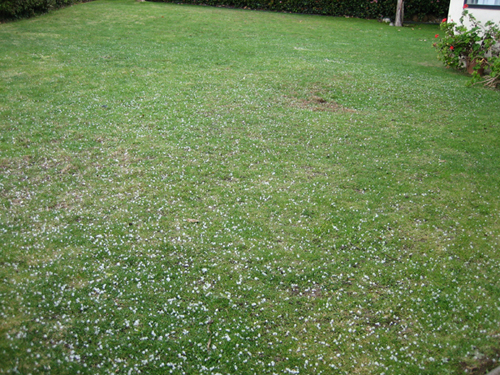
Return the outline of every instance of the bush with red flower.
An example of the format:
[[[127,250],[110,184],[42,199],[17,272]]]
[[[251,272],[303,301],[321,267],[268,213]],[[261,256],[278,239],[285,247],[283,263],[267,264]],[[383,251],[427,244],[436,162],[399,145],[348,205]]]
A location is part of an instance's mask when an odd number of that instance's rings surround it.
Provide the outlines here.
[[[434,44],[438,51],[438,57],[448,66],[459,69],[463,68],[466,61],[474,61],[485,58],[491,51],[493,46],[500,41],[500,27],[489,20],[484,26],[466,9],[463,10],[459,25],[453,22],[448,22],[444,18],[440,26],[443,35],[439,41]],[[464,26],[464,21],[467,16],[469,27]],[[436,34],[436,39],[440,36]]]
[[[442,37],[434,45],[438,52],[438,58],[443,61],[446,66],[458,69],[462,69],[466,68],[468,64],[475,64],[475,76],[476,81],[480,69],[489,65],[489,60],[494,61],[499,55],[500,51],[494,47],[500,43],[500,26],[490,21],[483,25],[464,7],[459,26],[453,22],[448,22],[444,18],[440,26]],[[468,27],[463,24],[466,17],[468,20]],[[440,36],[436,34],[436,39]]]

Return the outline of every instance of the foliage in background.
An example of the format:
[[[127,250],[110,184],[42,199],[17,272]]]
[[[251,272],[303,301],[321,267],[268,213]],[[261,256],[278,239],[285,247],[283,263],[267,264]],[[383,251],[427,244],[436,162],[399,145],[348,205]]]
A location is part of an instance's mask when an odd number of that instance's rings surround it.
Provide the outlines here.
[[[330,0],[153,0],[161,2],[171,2],[179,4],[191,4],[255,9],[305,14],[313,14],[335,16],[345,16],[361,18],[374,19],[382,17],[394,17],[396,9],[397,0],[338,0],[334,1]],[[449,6],[449,0],[437,1],[407,0],[405,3],[405,16],[408,18],[416,17],[420,19],[427,15],[442,16],[447,14]]]
[[[500,53],[498,46],[500,39],[500,26],[491,21],[486,22],[484,25],[479,21],[465,8],[458,24],[454,22],[448,22],[445,18],[440,26],[442,33],[440,40],[433,45],[438,50],[438,58],[448,67],[460,70],[466,69],[470,65],[474,66],[473,82],[477,82],[481,80],[481,76],[484,70],[489,67],[490,77],[486,78],[488,86],[496,86],[499,81],[498,57]],[[440,37],[437,33],[436,38]]]
[[[0,4],[0,20],[17,19],[30,17],[39,14],[45,13],[51,10],[71,5],[77,3],[90,1],[92,0],[16,0],[3,0]]]

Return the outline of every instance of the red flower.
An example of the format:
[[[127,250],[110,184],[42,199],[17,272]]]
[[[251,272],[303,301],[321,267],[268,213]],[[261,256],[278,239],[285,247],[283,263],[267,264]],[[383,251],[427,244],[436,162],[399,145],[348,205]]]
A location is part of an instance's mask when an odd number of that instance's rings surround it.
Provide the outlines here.
[[[439,36],[439,34],[437,34],[436,33],[435,38],[438,38]]]
[[[454,46],[450,46],[450,50],[454,50]]]
[[[468,4],[466,4],[463,6],[463,10],[464,9],[468,8]]]
[[[447,22],[447,18],[445,18],[442,20],[442,24],[443,23]]]

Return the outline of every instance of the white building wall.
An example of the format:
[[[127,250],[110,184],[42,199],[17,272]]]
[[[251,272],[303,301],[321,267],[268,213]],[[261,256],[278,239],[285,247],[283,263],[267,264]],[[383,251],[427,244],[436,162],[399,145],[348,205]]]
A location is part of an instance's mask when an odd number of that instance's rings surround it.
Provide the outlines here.
[[[468,11],[479,21],[483,24],[488,21],[493,21],[496,23],[500,23],[500,8],[494,9],[488,9],[470,8],[469,6]],[[464,5],[464,0],[451,0],[449,10],[448,16],[448,20],[459,24],[459,20],[462,14],[463,9]],[[466,20],[463,21],[467,26]]]

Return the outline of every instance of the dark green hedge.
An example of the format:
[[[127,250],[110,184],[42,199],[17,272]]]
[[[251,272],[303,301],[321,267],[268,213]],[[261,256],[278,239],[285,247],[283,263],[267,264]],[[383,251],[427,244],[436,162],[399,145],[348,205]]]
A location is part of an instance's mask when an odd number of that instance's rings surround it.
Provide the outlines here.
[[[83,0],[0,0],[0,20],[16,19],[30,17],[34,15],[48,12],[48,11],[81,2]]]
[[[397,0],[152,0],[150,1],[171,2],[181,4],[193,4],[213,6],[220,6],[264,10],[308,14],[314,14],[336,16],[346,16],[375,19],[382,16],[385,17],[394,18],[397,4]],[[417,17],[421,19],[425,16],[432,15],[438,17],[442,17],[447,16],[450,0],[405,0],[405,18],[409,19]]]

